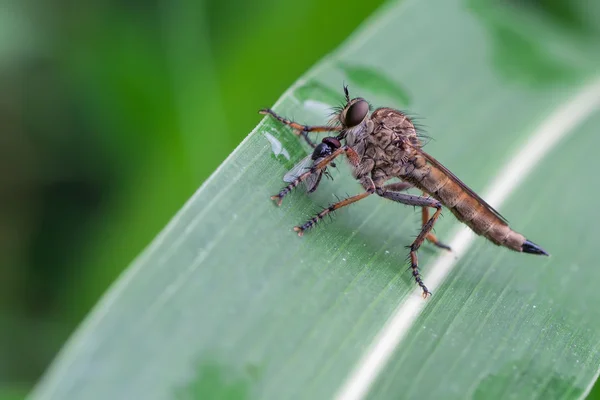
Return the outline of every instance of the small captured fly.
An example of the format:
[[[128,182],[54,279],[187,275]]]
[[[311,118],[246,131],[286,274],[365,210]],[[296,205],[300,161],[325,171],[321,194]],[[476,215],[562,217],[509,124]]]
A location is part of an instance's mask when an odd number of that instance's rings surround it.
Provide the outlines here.
[[[382,106],[371,112],[371,107],[365,99],[359,97],[351,99],[347,87],[344,87],[346,104],[334,114],[329,126],[307,126],[293,122],[278,115],[271,110],[261,110],[260,113],[270,115],[282,123],[291,127],[309,143],[315,150],[311,156],[303,161],[285,176],[292,182],[272,198],[280,205],[283,198],[302,181],[306,181],[309,192],[316,190],[322,175],[335,158],[343,154],[349,160],[353,175],[363,188],[363,192],[330,205],[312,218],[294,229],[300,236],[328,214],[374,194],[388,200],[422,208],[422,226],[419,234],[410,246],[409,256],[414,280],[422,288],[424,298],[430,294],[419,273],[417,251],[425,240],[441,248],[451,250],[448,246],[439,241],[432,231],[445,205],[458,219],[477,233],[495,244],[515,251],[539,255],[549,255],[544,249],[510,228],[506,219],[436,159],[423,150],[421,140],[410,118],[399,110]],[[337,136],[325,138],[319,147],[314,145],[308,136],[308,132],[338,132]],[[423,196],[401,193],[410,188],[416,188],[423,192]],[[433,215],[428,214],[430,209],[435,209]],[[399,181],[390,183],[393,178]]]
[[[322,162],[325,158],[330,156],[336,150],[341,147],[340,141],[334,137],[325,137],[321,143],[315,146],[313,152],[305,157],[299,162],[288,172],[284,175],[283,180],[290,183],[271,199],[277,199],[279,204],[281,204],[281,200],[293,189],[303,182],[308,193],[314,192],[317,188],[321,180],[322,176],[328,174],[326,167],[321,169],[315,169],[314,166]],[[335,167],[335,164],[331,163],[329,165]]]

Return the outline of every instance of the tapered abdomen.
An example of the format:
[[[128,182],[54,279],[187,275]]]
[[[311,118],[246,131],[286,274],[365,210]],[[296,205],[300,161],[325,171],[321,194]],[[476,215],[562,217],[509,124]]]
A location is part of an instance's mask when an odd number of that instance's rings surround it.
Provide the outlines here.
[[[475,196],[464,189],[456,179],[450,176],[436,166],[426,163],[424,159],[417,159],[406,168],[401,179],[408,181],[418,188],[429,194],[438,200],[446,207],[461,221],[467,225],[477,234],[485,237],[497,245],[503,246],[519,252],[526,252],[540,254],[547,254],[538,246],[530,242],[521,234],[512,230],[505,221],[500,218]]]

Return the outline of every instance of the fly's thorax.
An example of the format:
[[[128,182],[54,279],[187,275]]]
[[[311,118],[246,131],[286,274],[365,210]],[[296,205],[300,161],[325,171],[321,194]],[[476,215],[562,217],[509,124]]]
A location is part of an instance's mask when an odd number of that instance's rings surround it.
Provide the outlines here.
[[[417,136],[414,126],[408,117],[399,111],[387,108],[379,108],[373,112],[371,119],[373,124],[373,128],[368,139],[368,146],[373,154],[370,156],[376,159],[395,164],[399,163],[403,163],[415,152],[413,147],[420,147],[420,143]]]
[[[357,178],[376,172],[381,175],[381,179],[398,175],[403,164],[415,151],[408,143],[414,146],[420,145],[414,126],[408,117],[399,111],[389,108],[378,108],[359,125],[345,130],[346,144],[355,150],[361,158],[361,164],[353,169],[353,175]]]
[[[374,125],[373,133],[379,130],[388,130],[394,133],[397,141],[407,141],[415,146],[420,146],[420,142],[418,138],[416,129],[411,119],[406,115],[400,111],[389,108],[378,108],[370,115]]]

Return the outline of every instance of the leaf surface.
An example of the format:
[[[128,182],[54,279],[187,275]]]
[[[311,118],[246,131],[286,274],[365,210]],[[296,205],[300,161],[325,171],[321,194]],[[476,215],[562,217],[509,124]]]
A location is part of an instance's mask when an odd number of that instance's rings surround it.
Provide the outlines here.
[[[32,395],[33,399],[178,398],[329,398],[344,391],[353,372],[366,383],[364,394],[370,398],[574,398],[582,396],[594,381],[600,364],[600,295],[595,243],[600,234],[594,206],[600,114],[595,103],[579,114],[553,147],[547,148],[519,185],[505,192],[499,210],[514,228],[552,253],[550,258],[514,253],[477,238],[464,249],[409,326],[398,346],[390,349],[371,378],[363,362],[381,338],[387,324],[416,294],[406,262],[407,246],[418,232],[421,216],[412,209],[373,196],[338,212],[333,220],[298,238],[291,229],[332,201],[361,190],[343,163],[311,196],[296,190],[278,209],[269,198],[283,186],[282,176],[309,151],[289,130],[265,118],[198,191],[104,297],[65,348]],[[348,41],[294,84],[273,109],[304,124],[324,124],[330,109],[343,101],[342,82],[349,83],[351,95],[365,97],[375,106],[392,106],[409,112],[432,139],[425,149],[480,194],[493,193],[491,185],[541,127],[586,92],[597,103],[598,51],[592,33],[575,31],[539,13],[477,1],[409,1],[388,4],[367,21]],[[436,235],[446,242],[453,242],[459,225],[448,210],[436,226]],[[442,253],[426,243],[419,252],[425,283]]]

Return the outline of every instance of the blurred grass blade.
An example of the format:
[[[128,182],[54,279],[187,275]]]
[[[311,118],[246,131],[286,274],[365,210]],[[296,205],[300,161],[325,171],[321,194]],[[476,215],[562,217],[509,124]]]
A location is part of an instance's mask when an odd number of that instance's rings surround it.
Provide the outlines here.
[[[578,108],[569,129],[522,172],[524,180],[498,196],[488,193],[514,228],[548,250],[553,257],[544,258],[509,252],[478,238],[458,253],[444,280],[436,278],[438,251],[426,245],[419,253],[425,278],[441,283],[429,301],[414,303],[413,283],[404,263],[406,250],[420,223],[412,209],[371,197],[340,212],[334,220],[299,239],[290,228],[310,217],[318,207],[360,189],[343,164],[314,194],[294,193],[278,209],[269,199],[282,185],[282,175],[307,152],[295,136],[274,122],[265,118],[190,200],[110,290],[72,338],[30,397],[34,399],[179,398],[330,398],[337,394],[384,332],[394,314],[413,302],[420,310],[405,328],[399,346],[390,345],[363,390],[367,398],[577,398],[584,395],[595,379],[600,361],[600,294],[594,283],[600,280],[595,248],[600,229],[581,207],[598,196],[596,150],[600,146],[597,80],[600,76],[595,30],[563,22],[532,8],[493,6],[485,0],[409,2],[391,3],[377,13],[341,47],[293,85],[275,106],[276,111],[305,123],[323,124],[330,108],[342,102],[341,82],[349,83],[351,95],[365,97],[375,106],[388,105],[427,117],[418,119],[432,138],[426,149],[477,191],[483,191],[537,133],[584,92],[593,104]],[[435,230],[439,238],[451,240],[459,226],[448,211]],[[600,14],[600,5],[588,5],[580,25]]]

